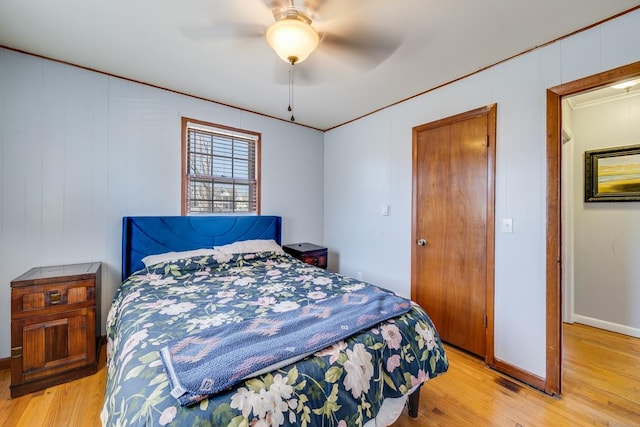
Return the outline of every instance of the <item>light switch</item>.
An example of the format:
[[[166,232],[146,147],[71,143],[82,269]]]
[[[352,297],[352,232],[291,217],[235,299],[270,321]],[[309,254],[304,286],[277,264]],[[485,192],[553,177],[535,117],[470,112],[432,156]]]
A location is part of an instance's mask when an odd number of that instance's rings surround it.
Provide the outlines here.
[[[389,205],[383,205],[382,210],[382,215],[385,216],[389,216]]]
[[[502,220],[501,231],[504,233],[513,233],[513,227],[512,218],[503,218]]]

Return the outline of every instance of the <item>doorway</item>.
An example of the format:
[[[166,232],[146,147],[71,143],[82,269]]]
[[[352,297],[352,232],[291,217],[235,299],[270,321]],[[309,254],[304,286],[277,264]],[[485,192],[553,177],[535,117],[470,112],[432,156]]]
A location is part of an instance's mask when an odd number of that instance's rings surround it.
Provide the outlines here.
[[[494,195],[496,104],[488,106],[413,128],[413,152],[412,285],[412,298],[428,312],[443,340],[483,358],[489,365],[493,364],[494,218]]]
[[[598,74],[551,88],[547,90],[547,237],[546,270],[547,291],[546,306],[546,332],[547,340],[545,392],[559,395],[561,391],[562,329],[562,291],[561,287],[562,279],[561,265],[562,261],[561,212],[561,188],[562,108],[562,97],[592,90],[626,80],[640,77],[640,62],[631,64]]]

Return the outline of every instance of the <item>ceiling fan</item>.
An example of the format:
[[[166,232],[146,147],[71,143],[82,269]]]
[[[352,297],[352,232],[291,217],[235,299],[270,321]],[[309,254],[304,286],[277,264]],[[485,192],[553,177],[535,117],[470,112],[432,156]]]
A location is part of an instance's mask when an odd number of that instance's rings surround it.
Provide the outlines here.
[[[258,23],[220,22],[209,24],[205,27],[183,29],[183,33],[191,39],[208,38],[230,38],[242,39],[247,38],[258,39],[264,37],[280,58],[288,64],[299,64],[306,60],[316,50],[327,56],[333,57],[338,62],[359,70],[366,70],[374,68],[385,60],[398,49],[402,41],[399,35],[383,29],[379,22],[368,22],[365,9],[374,7],[382,2],[367,0],[261,0],[271,11],[274,21]]]
[[[205,32],[210,36],[212,29],[214,37],[227,36],[238,38],[257,38],[264,37],[277,56],[289,65],[289,104],[290,120],[295,121],[293,113],[293,78],[294,68],[307,59],[317,50],[339,62],[360,70],[370,70],[386,60],[400,46],[401,38],[396,34],[386,32],[379,25],[367,21],[365,11],[381,3],[370,0],[352,0],[348,2],[341,0],[261,0],[271,10],[274,21],[268,25],[249,23],[218,23]],[[318,69],[320,64],[317,58],[308,64],[307,69],[302,68],[302,80],[312,80],[319,74],[307,71]],[[188,32],[182,31],[188,36]]]

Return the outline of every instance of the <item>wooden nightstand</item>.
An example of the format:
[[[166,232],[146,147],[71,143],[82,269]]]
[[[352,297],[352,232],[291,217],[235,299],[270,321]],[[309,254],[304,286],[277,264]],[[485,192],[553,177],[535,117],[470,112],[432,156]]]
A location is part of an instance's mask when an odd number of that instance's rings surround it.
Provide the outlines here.
[[[97,354],[99,350],[100,322],[100,277],[101,263],[91,263],[33,268],[11,282],[11,397],[15,397],[91,374],[97,372]]]
[[[299,243],[295,244],[284,245],[283,250],[287,253],[300,260],[305,263],[310,264],[325,269],[327,268],[327,249],[328,248],[308,243]]]

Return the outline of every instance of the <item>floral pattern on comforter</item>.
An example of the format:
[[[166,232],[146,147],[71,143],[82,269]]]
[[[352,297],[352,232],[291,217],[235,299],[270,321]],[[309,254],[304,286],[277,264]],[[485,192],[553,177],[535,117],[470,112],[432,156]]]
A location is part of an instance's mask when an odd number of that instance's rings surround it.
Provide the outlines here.
[[[385,397],[401,397],[415,386],[446,371],[448,363],[442,344],[428,316],[417,304],[407,313],[352,336],[293,364],[247,380],[192,407],[185,408],[171,395],[169,382],[158,351],[170,340],[213,327],[233,327],[234,323],[274,313],[284,313],[328,296],[352,292],[364,286],[362,282],[304,264],[288,255],[269,253],[197,257],[153,266],[135,273],[124,282],[116,293],[107,320],[107,388],[102,414],[103,426],[197,425],[262,427],[275,426],[360,426],[376,416]]]

